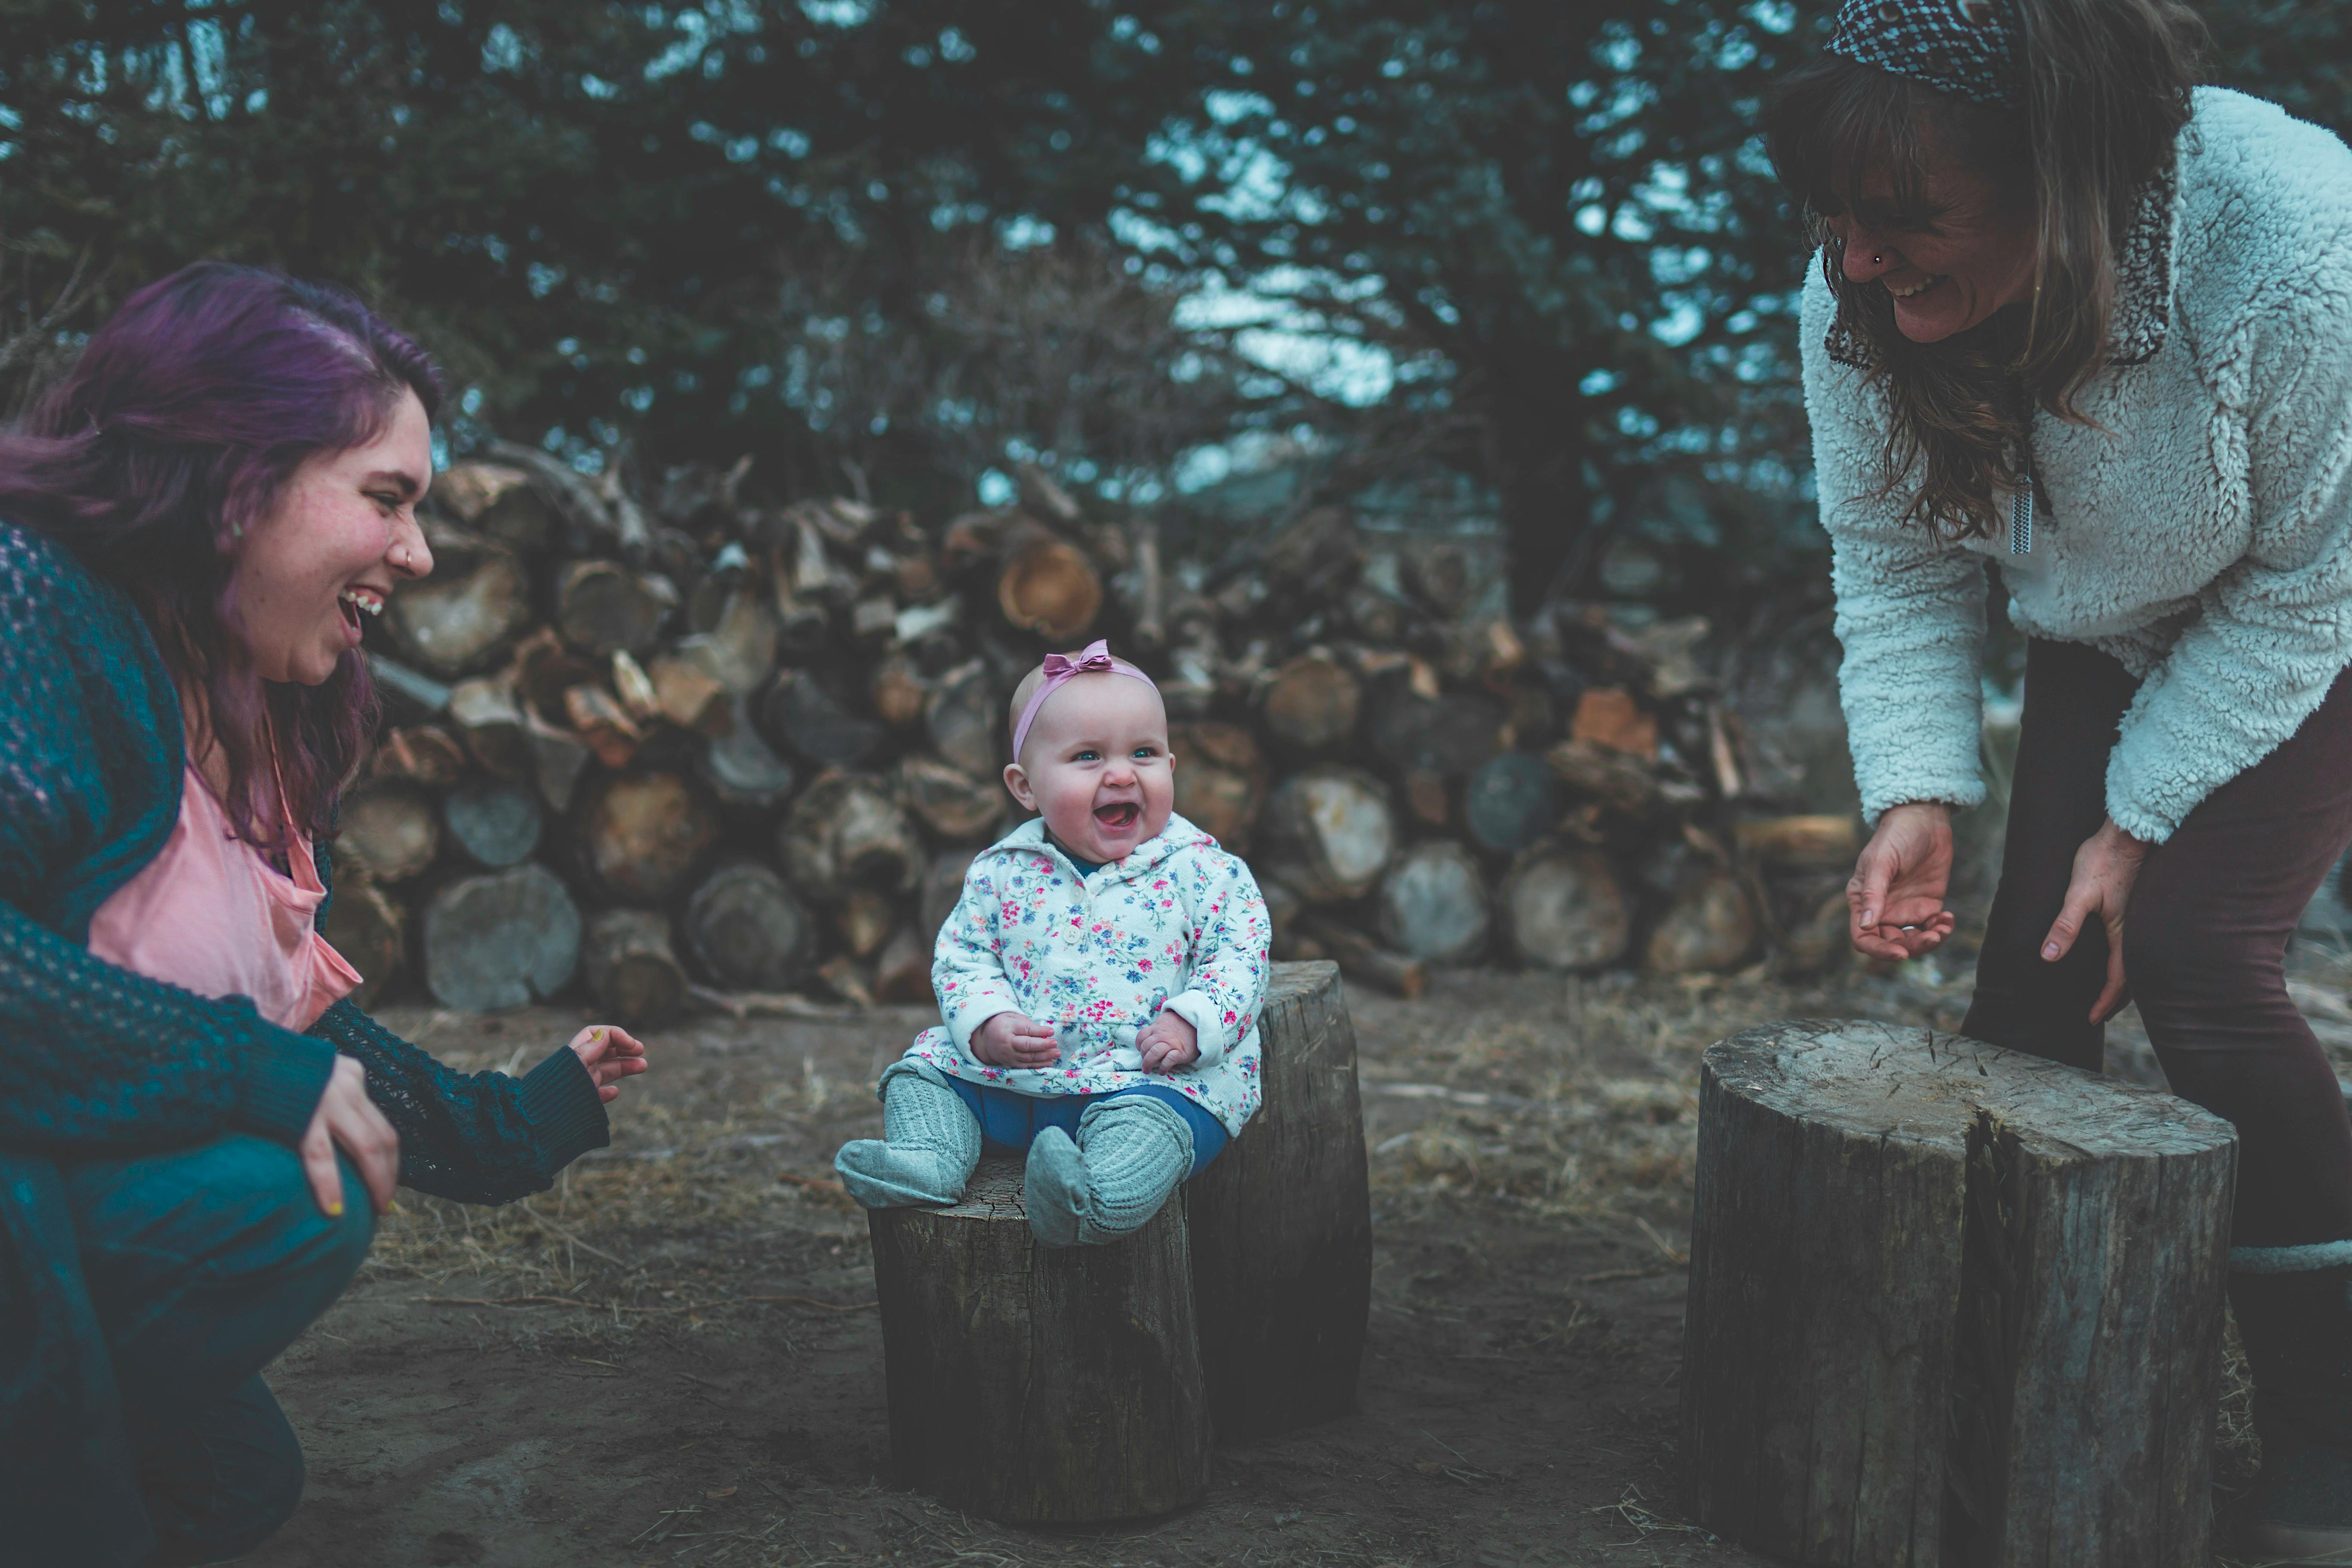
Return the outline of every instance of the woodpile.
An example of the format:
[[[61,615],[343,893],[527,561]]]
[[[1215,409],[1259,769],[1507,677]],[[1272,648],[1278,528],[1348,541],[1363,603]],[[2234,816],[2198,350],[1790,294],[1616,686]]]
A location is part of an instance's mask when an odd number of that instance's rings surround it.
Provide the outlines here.
[[[1171,711],[1179,809],[1252,861],[1275,909],[1277,958],[1334,960],[1357,982],[1418,995],[1433,966],[1503,962],[1552,969],[1820,967],[1843,952],[1842,889],[1858,838],[1853,821],[1780,816],[1748,792],[1738,725],[1721,707],[1701,656],[1706,625],[1568,603],[1516,621],[1475,552],[1448,539],[1376,536],[1338,509],[1317,509],[1211,559],[1179,558],[1154,521],[1092,512],[1039,474],[1024,475],[1018,506],[929,520],[851,500],[759,497],[754,466],[674,471],[645,499],[533,450],[499,443],[441,477],[428,508],[436,576],[402,588],[367,638],[383,726],[341,809],[336,929],[376,991],[404,983],[454,1008],[505,1007],[579,989],[629,1022],[753,994],[814,989],[834,1001],[926,1001],[929,949],[971,854],[1020,819],[1002,783],[1009,692],[1043,653],[1102,635],[1160,680]]]

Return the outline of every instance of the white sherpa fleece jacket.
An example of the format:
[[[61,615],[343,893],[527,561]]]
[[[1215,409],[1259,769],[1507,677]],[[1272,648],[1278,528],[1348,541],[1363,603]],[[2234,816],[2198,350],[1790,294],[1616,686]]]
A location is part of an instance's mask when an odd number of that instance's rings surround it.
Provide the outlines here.
[[[2042,505],[2030,555],[2011,557],[2006,537],[1945,546],[1894,521],[1900,509],[1874,499],[1885,415],[1881,393],[1826,346],[1835,303],[1816,265],[1802,297],[1802,361],[1822,520],[1832,536],[1843,698],[1865,815],[1910,800],[1978,804],[1983,558],[2000,559],[2013,620],[2031,636],[2096,645],[2144,679],[2107,767],[2106,806],[2116,824],[2140,839],[2163,841],[2211,791],[2271,753],[2315,710],[2352,658],[2352,153],[2333,135],[2243,94],[2200,88],[2179,145],[2168,247],[2137,281],[2151,289],[2152,353],[2104,369],[2080,400],[2089,426],[2036,415],[2032,445]]]

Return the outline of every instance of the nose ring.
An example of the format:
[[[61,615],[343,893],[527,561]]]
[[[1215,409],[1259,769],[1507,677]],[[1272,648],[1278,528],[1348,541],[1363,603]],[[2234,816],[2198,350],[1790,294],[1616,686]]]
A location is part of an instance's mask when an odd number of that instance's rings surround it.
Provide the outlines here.
[[[1872,258],[1873,265],[1884,265],[1885,258],[1881,255],[1874,255]]]

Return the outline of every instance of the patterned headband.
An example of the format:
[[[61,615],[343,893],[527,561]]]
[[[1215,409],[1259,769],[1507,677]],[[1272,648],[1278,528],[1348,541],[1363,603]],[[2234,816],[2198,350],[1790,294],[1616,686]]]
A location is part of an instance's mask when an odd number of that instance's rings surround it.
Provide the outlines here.
[[[1837,14],[1830,50],[1853,60],[1909,78],[1935,89],[1985,103],[2015,104],[2022,99],[2021,26],[2015,0],[1844,0]]]
[[[1139,668],[1110,656],[1106,639],[1098,639],[1084,648],[1076,661],[1057,653],[1046,655],[1041,665],[1044,679],[1024,706],[1013,731],[1013,753],[1017,762],[1027,733],[1047,697],[1079,674],[1093,672],[1118,673],[1138,679],[1157,690],[1156,683]]]

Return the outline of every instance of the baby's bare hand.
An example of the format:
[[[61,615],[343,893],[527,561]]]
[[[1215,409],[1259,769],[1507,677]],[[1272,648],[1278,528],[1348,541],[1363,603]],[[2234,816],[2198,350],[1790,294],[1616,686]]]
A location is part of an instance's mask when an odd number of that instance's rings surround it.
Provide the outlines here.
[[[1199,1060],[1196,1028],[1174,1012],[1164,1011],[1137,1037],[1137,1047],[1141,1055],[1143,1070],[1155,1073],[1170,1073],[1189,1066]]]
[[[971,1055],[984,1064],[1010,1068],[1034,1068],[1051,1065],[1058,1058],[1059,1049],[1055,1030],[1011,1010],[994,1015],[975,1030],[971,1039]]]

